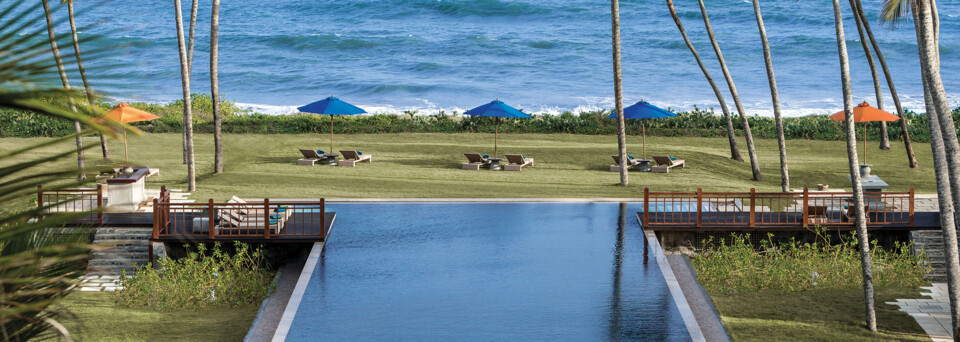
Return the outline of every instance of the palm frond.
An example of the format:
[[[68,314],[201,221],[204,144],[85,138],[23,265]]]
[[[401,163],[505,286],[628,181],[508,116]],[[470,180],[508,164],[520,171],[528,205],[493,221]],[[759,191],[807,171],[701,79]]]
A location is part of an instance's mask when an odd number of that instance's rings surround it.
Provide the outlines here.
[[[882,6],[879,20],[881,25],[888,24],[891,28],[895,28],[900,24],[909,20],[910,16],[909,15],[911,9],[910,0],[884,0]]]

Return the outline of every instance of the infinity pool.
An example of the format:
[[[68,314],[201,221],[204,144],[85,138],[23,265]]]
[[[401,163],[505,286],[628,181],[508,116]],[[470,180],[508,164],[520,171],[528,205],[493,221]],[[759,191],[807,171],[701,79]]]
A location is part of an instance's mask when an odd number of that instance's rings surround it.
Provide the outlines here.
[[[635,215],[643,206],[636,204],[596,203],[367,203],[363,204],[327,204],[328,210],[337,211],[337,220],[287,336],[288,341],[414,340],[418,341],[481,340],[488,341],[517,340],[626,340],[689,341],[690,337],[651,250],[646,245]]]

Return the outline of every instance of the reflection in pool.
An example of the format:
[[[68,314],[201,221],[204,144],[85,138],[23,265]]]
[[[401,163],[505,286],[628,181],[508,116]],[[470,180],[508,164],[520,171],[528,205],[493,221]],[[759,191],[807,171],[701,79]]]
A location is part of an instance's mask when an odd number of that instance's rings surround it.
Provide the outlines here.
[[[290,329],[287,341],[344,340],[665,340],[686,341],[690,338],[658,267],[647,247],[634,213],[643,209],[639,204],[596,203],[379,203],[375,204],[329,204],[328,209],[337,212],[337,222]]]

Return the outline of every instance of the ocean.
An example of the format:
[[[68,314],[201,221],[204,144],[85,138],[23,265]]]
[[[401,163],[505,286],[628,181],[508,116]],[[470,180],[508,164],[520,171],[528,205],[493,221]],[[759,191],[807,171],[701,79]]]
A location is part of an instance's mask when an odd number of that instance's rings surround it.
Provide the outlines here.
[[[613,108],[610,6],[608,1],[562,0],[543,1],[473,0],[355,0],[351,1],[233,0],[221,2],[219,59],[220,95],[261,113],[282,114],[295,112],[298,106],[333,95],[371,111],[392,113],[415,110],[422,114],[462,111],[498,98],[527,112],[552,113]],[[80,34],[105,36],[83,49],[116,46],[116,52],[87,62],[89,67],[112,65],[111,77],[93,85],[116,101],[170,102],[182,96],[173,1],[115,1],[104,4],[78,1],[78,25],[100,24]],[[765,0],[761,4],[785,116],[832,113],[843,108],[832,8],[830,1]],[[661,107],[675,109],[718,108],[717,100],[679,34],[663,1],[620,1],[624,98],[627,105],[643,99]],[[773,115],[758,32],[750,0],[711,0],[706,5],[715,32],[748,115]],[[915,36],[911,22],[894,29],[877,23],[880,1],[864,0],[863,4],[906,109],[924,111]],[[960,2],[940,1],[942,75],[952,105],[960,104],[960,78],[955,76],[960,64]],[[853,81],[854,101],[876,103],[870,73],[847,2],[841,0]],[[720,69],[705,32],[696,1],[678,0],[675,5],[687,31],[734,110]],[[209,58],[210,0],[201,0],[191,91],[209,93]],[[884,80],[885,108],[895,111]],[[190,0],[183,0],[183,14],[188,17]]]

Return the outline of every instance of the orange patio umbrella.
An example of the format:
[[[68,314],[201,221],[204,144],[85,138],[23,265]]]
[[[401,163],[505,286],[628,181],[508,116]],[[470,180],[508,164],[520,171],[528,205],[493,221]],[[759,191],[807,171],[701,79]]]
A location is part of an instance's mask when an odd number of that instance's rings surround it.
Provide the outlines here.
[[[854,122],[864,122],[864,164],[866,164],[866,122],[872,122],[879,121],[890,122],[898,120],[900,118],[891,113],[870,106],[866,101],[853,108],[854,118]],[[835,121],[845,121],[845,111],[841,111],[829,116],[829,118]]]
[[[130,106],[126,103],[120,103],[103,116],[102,119],[121,123],[128,123],[154,120],[160,118],[159,116],[140,110]],[[124,130],[124,145],[125,165],[128,164],[127,151],[127,143],[126,130]]]

